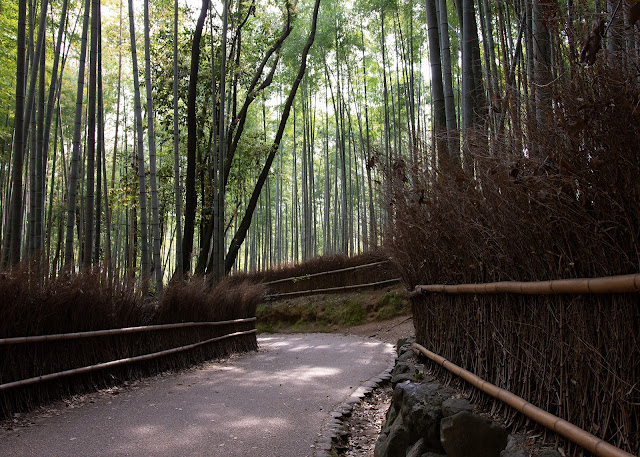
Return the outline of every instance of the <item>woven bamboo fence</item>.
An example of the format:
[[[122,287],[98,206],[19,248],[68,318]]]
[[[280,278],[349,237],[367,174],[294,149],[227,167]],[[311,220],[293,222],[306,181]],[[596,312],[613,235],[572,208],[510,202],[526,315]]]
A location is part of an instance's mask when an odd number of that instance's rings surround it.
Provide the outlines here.
[[[400,275],[395,267],[382,252],[370,252],[353,257],[349,257],[336,255],[316,258],[300,264],[247,276],[253,281],[264,284],[267,288],[267,293],[272,296],[279,296],[301,294],[323,290],[331,292],[339,292],[341,287],[346,292],[350,286],[359,286],[397,279]]]
[[[235,352],[243,352],[256,349],[255,318],[229,320],[224,322],[168,324],[96,331],[26,337],[13,337],[0,340],[0,415],[4,416],[53,398],[113,384],[128,379],[183,367],[204,360],[222,357]]]
[[[490,382],[634,455],[640,453],[640,307],[637,293],[533,295],[499,293],[483,294],[469,290],[476,285],[465,285],[465,294],[416,293],[411,296],[417,341],[434,352]],[[516,428],[528,424],[527,419],[498,401],[484,395],[473,388],[470,393],[472,398],[507,418],[508,424]],[[563,445],[569,454],[581,455],[583,450],[566,441]],[[453,380],[450,374],[438,367],[433,367],[449,380]],[[433,291],[443,291],[441,287],[434,287]]]
[[[264,295],[264,289],[239,278],[225,278],[214,290],[203,280],[170,283],[158,301],[145,300],[127,283],[113,283],[99,274],[62,275],[41,282],[31,276],[29,267],[18,268],[0,273],[0,386],[0,418],[60,398],[113,385],[128,380],[186,367],[192,364],[258,348],[255,331],[255,308]]]
[[[467,382],[474,387],[506,404],[541,425],[568,439],[599,457],[634,457],[630,454],[613,446],[576,426],[533,405],[522,398],[515,395],[486,381],[472,373],[456,365],[418,344],[413,343],[413,349]]]

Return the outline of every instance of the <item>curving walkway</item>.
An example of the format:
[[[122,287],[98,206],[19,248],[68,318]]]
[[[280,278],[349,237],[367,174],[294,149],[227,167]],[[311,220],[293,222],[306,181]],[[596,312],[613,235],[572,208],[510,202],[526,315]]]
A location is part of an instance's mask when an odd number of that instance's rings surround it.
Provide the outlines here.
[[[299,334],[295,335],[269,335],[258,337],[259,351],[208,364],[182,373],[148,379],[123,389],[114,389],[85,396],[67,405],[56,404],[19,418],[19,423],[32,425],[0,430],[0,456],[144,456],[301,457],[314,455],[313,445],[332,408],[344,400],[361,384],[385,370],[393,361],[393,350],[390,345],[376,340],[331,334]]]

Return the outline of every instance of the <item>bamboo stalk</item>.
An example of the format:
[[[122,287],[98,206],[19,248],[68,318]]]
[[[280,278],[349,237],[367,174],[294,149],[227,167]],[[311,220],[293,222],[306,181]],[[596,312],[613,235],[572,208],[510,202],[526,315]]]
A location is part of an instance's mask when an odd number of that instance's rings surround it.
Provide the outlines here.
[[[400,278],[391,279],[378,282],[363,284],[347,286],[309,290],[277,294],[269,295],[265,296],[265,300],[274,300],[282,297],[289,296],[310,294],[331,292],[345,290],[362,288],[375,287],[375,286],[399,282],[403,279]]]
[[[417,343],[413,343],[412,347],[436,363],[469,383],[483,392],[488,394],[517,410],[532,420],[566,438],[597,456],[602,457],[632,457],[634,456],[606,442],[569,422],[543,410],[533,405],[522,398],[504,389],[498,387],[484,380],[472,373],[454,364],[443,357],[428,350]]]
[[[131,357],[84,367],[49,374],[12,382],[3,384],[0,384],[0,392],[15,387],[22,387],[38,383],[44,381],[52,380],[67,376],[81,374],[99,370],[105,368],[109,368],[130,363],[147,360],[154,358],[172,354],[190,349],[213,342],[218,341],[236,336],[252,334],[256,332],[256,328],[245,331],[241,331],[213,338],[203,341],[180,347],[140,356]]]
[[[608,294],[636,292],[640,290],[640,274],[631,274],[596,278],[563,279],[559,280],[524,282],[498,282],[478,284],[440,285],[419,285],[415,287],[416,292],[444,293],[449,294],[492,294],[509,293],[529,295],[585,294]]]
[[[195,322],[142,326],[92,331],[33,336],[4,338],[0,339],[0,345],[7,344],[33,343],[83,338],[90,337],[125,334],[137,332],[179,328],[203,326],[218,326],[230,324],[250,322],[255,321],[256,317],[223,321],[211,322]]]
[[[291,281],[293,282],[301,280],[305,280],[314,277],[331,274],[350,271],[379,265],[390,262],[387,260],[378,262],[351,267],[335,270],[294,277],[276,280],[264,283],[266,285],[271,285],[279,283]]]

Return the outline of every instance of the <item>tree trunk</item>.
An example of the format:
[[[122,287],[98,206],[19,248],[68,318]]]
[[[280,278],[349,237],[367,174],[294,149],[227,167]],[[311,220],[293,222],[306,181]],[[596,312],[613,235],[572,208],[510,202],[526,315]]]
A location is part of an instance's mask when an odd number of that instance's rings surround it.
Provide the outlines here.
[[[82,129],[83,99],[87,37],[89,25],[89,15],[91,0],[85,0],[85,6],[82,35],[77,88],[75,117],[71,163],[68,192],[66,233],[65,246],[64,263],[67,268],[72,268],[74,245],[74,225],[76,214],[78,167]]]
[[[216,206],[214,210],[214,218],[218,221],[216,234],[214,232],[214,256],[213,281],[217,282],[225,275],[224,260],[225,230],[225,209],[226,177],[224,173],[224,167],[226,162],[227,150],[227,139],[225,109],[226,93],[227,89],[226,84],[227,60],[227,39],[229,12],[229,0],[223,0],[223,13],[222,22],[220,74],[219,92],[220,100],[220,104],[218,124],[218,136],[219,140],[218,157],[219,160],[217,168],[219,174]]]
[[[316,0],[313,13],[311,30],[309,36],[301,54],[301,61],[298,73],[289,94],[284,107],[278,130],[275,137],[270,151],[251,196],[246,212],[231,241],[225,262],[225,271],[229,272],[234,264],[239,250],[245,238],[251,223],[252,216],[262,188],[267,177],[272,163],[278,150],[296,93],[306,69],[307,56],[315,38],[316,29],[320,0]]]
[[[545,129],[550,126],[547,118],[549,114],[551,98],[551,91],[549,85],[552,79],[551,74],[551,42],[549,26],[549,7],[544,0],[534,0],[533,5],[533,27],[535,87],[536,120],[539,128]]]
[[[146,193],[144,151],[144,146],[142,126],[141,99],[138,72],[138,64],[136,47],[135,24],[133,5],[133,0],[129,0],[129,11],[130,37],[134,85],[134,112],[136,125],[137,141],[137,157],[139,188],[140,225],[141,235],[141,263],[142,271],[141,284],[143,296],[147,294],[150,274],[148,247],[147,199]]]
[[[4,238],[4,243],[2,265],[6,267],[11,264],[17,264],[20,259],[22,216],[22,194],[23,190],[22,177],[24,162],[23,152],[25,139],[23,134],[24,118],[25,89],[26,41],[26,20],[27,4],[26,0],[20,0],[18,6],[18,18],[16,68],[16,105],[14,121],[14,144],[12,156],[12,168],[11,172],[12,188],[10,207]]]
[[[362,55],[362,68],[364,92],[365,121],[366,139],[366,166],[367,180],[369,192],[369,215],[370,227],[369,231],[370,235],[370,242],[368,247],[373,247],[377,246],[377,221],[375,216],[373,192],[372,177],[371,171],[374,165],[374,159],[371,152],[370,131],[368,110],[367,87],[366,64],[364,38],[364,34],[362,31],[362,23],[361,21]]]
[[[149,149],[149,162],[151,199],[152,221],[153,243],[153,260],[156,288],[156,292],[161,292],[163,287],[163,274],[161,254],[161,242],[159,221],[158,200],[156,170],[156,151],[154,121],[154,109],[152,93],[151,70],[150,44],[149,27],[149,0],[144,0],[144,30],[145,52],[145,84],[147,100],[147,121]]]
[[[463,168],[469,173],[471,165],[468,155],[468,138],[470,131],[474,126],[474,89],[475,89],[473,69],[474,62],[473,41],[473,23],[475,23],[475,14],[473,0],[463,0],[462,13],[463,17],[462,36],[462,111],[463,149]]]
[[[439,0],[439,14],[440,40],[442,63],[443,82],[445,109],[448,148],[450,157],[459,163],[459,136],[456,118],[456,112],[453,85],[451,57],[446,0]]]
[[[185,216],[182,251],[183,255],[183,274],[187,274],[191,267],[191,256],[193,248],[197,199],[195,184],[196,159],[197,145],[198,140],[197,135],[196,101],[199,63],[200,59],[200,45],[203,28],[209,6],[209,0],[203,0],[200,14],[197,21],[192,44],[190,77],[188,90],[187,111],[187,126],[188,130],[187,147],[187,166],[185,184]]]
[[[180,162],[179,145],[178,94],[178,86],[179,82],[178,71],[178,0],[174,1],[174,33],[173,56],[173,132],[174,158],[174,179],[176,234],[176,274],[182,275],[185,271],[183,267],[182,238],[182,200],[180,182]]]
[[[97,70],[98,24],[99,19],[98,8],[99,0],[92,0],[91,21],[91,36],[89,89],[88,112],[87,155],[87,177],[85,209],[86,213],[85,220],[85,234],[82,267],[86,270],[91,269],[93,249],[94,221],[94,202],[95,182],[96,116],[97,94]]]
[[[428,29],[429,51],[429,58],[431,65],[431,99],[433,106],[433,125],[435,136],[432,141],[437,145],[436,150],[441,161],[446,154],[450,154],[451,152],[444,137],[444,131],[447,125],[446,120],[445,101],[443,80],[440,49],[440,43],[436,2],[438,0],[426,0],[425,4]]]

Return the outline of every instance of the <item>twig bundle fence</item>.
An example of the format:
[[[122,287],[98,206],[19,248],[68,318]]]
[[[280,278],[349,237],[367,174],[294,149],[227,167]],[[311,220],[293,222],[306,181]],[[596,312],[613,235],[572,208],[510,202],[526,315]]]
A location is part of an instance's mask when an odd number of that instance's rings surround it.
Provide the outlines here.
[[[103,369],[107,369],[133,363],[145,361],[160,357],[176,354],[208,344],[223,341],[228,339],[251,335],[256,332],[255,327],[246,330],[227,333],[181,346],[139,355],[121,358],[91,365],[72,368],[57,372],[38,375],[28,378],[0,384],[0,392],[10,389],[23,387],[47,381],[60,379],[64,377],[88,373]],[[72,338],[63,338],[65,334],[37,337],[11,338],[0,342],[9,345],[24,343],[51,341],[76,340],[80,334],[74,333]],[[106,335],[122,335],[131,333],[123,330],[131,330],[129,329],[115,329],[107,331],[87,332],[83,336],[87,338],[94,338]],[[168,329],[195,327],[194,325],[184,326],[174,325],[166,326],[150,326],[150,331],[158,329],[153,327],[164,327]],[[255,318],[226,322],[222,325],[255,322]],[[147,327],[139,327],[135,330],[142,331]],[[224,342],[228,345],[233,345],[233,343]],[[218,324],[216,323],[203,323],[207,324]]]
[[[336,292],[353,290],[356,286],[376,284],[386,285],[399,277],[398,271],[383,252],[373,251],[353,257],[341,256],[328,256],[316,258],[296,265],[255,274],[248,277],[253,281],[263,283],[267,288],[268,296],[293,296],[323,291]]]
[[[122,381],[171,369],[179,369],[195,363],[257,348],[255,329],[255,309],[263,294],[264,288],[236,278],[228,278],[211,291],[204,281],[194,280],[190,282],[170,284],[158,302],[145,301],[128,285],[111,283],[100,275],[86,274],[57,277],[44,282],[35,281],[24,269],[0,273],[0,385],[10,385],[0,389],[0,418],[60,397],[108,386]],[[60,372],[65,376],[48,376]]]
[[[590,278],[638,274],[640,262],[640,124],[638,120],[640,93],[636,69],[595,65],[589,68],[572,67],[571,78],[559,79],[553,93],[554,109],[537,114],[550,121],[539,125],[533,115],[526,120],[526,154],[522,136],[497,133],[490,138],[482,131],[467,131],[465,147],[467,169],[442,157],[435,163],[426,158],[410,164],[397,160],[388,171],[391,190],[387,196],[387,212],[392,215],[386,247],[408,288],[421,284],[459,284],[546,281],[562,278]],[[638,293],[609,293],[602,294],[556,295],[485,294],[417,294],[411,297],[417,342],[454,363],[634,455],[640,454],[640,301]],[[527,419],[474,391],[472,395],[504,415],[515,425],[524,425]],[[582,450],[568,445],[566,455],[581,455]]]
[[[470,372],[452,363],[445,358],[431,351],[416,343],[412,344],[413,349],[444,368],[453,374],[463,379],[474,387],[506,404],[541,425],[553,431],[595,455],[601,457],[633,457],[632,455],[587,432],[571,423],[552,414],[534,405],[509,391],[498,387]]]
[[[640,309],[637,295],[524,296],[520,295],[463,295],[417,294],[411,297],[417,341],[456,364],[550,412],[635,455],[639,452],[640,434]],[[526,423],[525,419],[501,403],[473,391],[472,398],[506,417],[509,423],[516,426]],[[450,379],[449,374],[443,371],[443,376]]]

